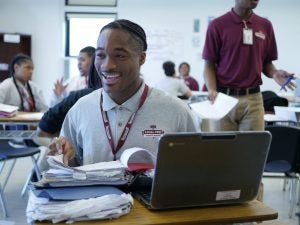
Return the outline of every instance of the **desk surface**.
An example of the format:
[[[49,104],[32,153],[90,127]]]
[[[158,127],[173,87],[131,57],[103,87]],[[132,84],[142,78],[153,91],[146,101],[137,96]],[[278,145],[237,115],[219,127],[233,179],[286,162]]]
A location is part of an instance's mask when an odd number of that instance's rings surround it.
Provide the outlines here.
[[[16,116],[10,117],[0,117],[0,123],[35,123],[39,122],[39,121],[43,115],[43,113],[37,112],[32,113],[30,112],[17,112]]]
[[[159,225],[180,224],[184,225],[193,224],[211,224],[234,223],[271,220],[275,219],[279,216],[275,210],[256,200],[246,204],[230,206],[225,206],[209,207],[162,211],[151,211],[147,209],[135,199],[134,205],[130,213],[117,219],[109,220],[105,220],[76,222],[76,224],[95,225],[97,224],[102,225],[108,224],[113,225]],[[36,225],[50,224],[50,222],[37,222]],[[63,222],[58,224],[64,224]]]

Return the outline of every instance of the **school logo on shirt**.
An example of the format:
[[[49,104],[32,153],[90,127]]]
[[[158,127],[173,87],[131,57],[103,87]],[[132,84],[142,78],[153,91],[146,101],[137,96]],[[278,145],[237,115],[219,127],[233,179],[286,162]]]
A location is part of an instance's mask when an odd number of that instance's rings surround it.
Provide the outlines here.
[[[160,130],[156,129],[156,125],[150,125],[150,128],[152,129],[147,129],[142,131],[142,135],[145,137],[155,137],[162,136],[165,132],[162,130]]]
[[[265,34],[261,31],[257,32],[255,32],[255,36],[264,40],[265,40]]]

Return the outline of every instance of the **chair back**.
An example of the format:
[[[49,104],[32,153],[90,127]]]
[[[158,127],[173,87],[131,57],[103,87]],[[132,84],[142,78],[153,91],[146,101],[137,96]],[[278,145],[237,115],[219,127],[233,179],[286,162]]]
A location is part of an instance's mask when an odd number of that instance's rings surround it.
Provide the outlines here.
[[[268,166],[268,164],[275,162],[286,162],[290,164],[290,171],[281,171],[284,172],[298,172],[300,167],[300,153],[300,128],[293,126],[286,126],[274,125],[272,126],[266,126],[265,130],[269,131],[272,135],[272,139],[268,156],[266,164],[266,169]],[[274,172],[273,170],[269,172]]]

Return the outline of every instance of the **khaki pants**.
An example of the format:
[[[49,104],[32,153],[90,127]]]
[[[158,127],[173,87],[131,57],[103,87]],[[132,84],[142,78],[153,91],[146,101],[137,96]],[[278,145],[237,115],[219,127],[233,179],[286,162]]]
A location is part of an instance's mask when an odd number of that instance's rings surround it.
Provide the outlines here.
[[[261,93],[257,93],[255,94],[251,94],[237,97],[239,101],[237,105],[223,118],[219,120],[209,120],[209,131],[213,132],[220,131],[259,131],[264,130],[264,114],[263,101]]]

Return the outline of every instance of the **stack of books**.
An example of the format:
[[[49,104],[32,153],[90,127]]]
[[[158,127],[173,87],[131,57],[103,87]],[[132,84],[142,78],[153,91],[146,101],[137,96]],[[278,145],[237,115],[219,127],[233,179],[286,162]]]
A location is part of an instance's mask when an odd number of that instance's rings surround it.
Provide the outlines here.
[[[16,106],[9,105],[0,103],[0,117],[10,117],[15,116],[18,110],[18,107]]]

